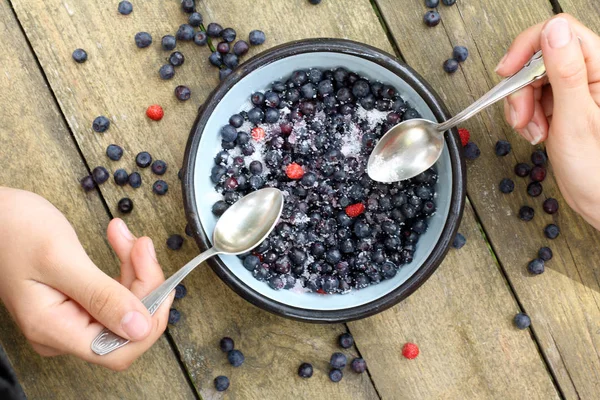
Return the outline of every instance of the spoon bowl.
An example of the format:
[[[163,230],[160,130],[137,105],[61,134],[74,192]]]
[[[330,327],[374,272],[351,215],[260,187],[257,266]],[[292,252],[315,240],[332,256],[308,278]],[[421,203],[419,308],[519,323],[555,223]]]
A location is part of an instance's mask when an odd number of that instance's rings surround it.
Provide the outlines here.
[[[425,119],[411,119],[394,126],[382,137],[372,152],[368,160],[367,171],[370,178],[378,182],[389,183],[414,177],[431,167],[439,159],[444,147],[444,137],[437,131],[437,124]]]
[[[280,190],[273,188],[266,188],[249,194],[234,204],[219,218],[213,233],[213,247],[220,253],[235,255],[245,253],[258,245],[268,236],[275,226],[284,206],[284,199]]]

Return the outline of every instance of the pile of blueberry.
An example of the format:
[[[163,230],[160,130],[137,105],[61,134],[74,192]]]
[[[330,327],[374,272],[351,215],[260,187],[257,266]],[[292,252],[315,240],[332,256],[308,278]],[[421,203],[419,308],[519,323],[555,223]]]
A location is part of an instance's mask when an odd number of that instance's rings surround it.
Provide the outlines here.
[[[229,123],[221,129],[222,149],[215,157],[211,178],[222,198],[213,205],[212,212],[219,217],[232,204],[248,193],[266,186],[278,188],[284,192],[285,202],[281,220],[272,234],[251,253],[243,256],[243,264],[258,280],[267,281],[273,289],[291,289],[324,293],[343,293],[393,278],[401,266],[411,262],[420,236],[427,230],[427,218],[435,212],[435,184],[438,176],[432,168],[410,180],[389,184],[376,183],[366,175],[366,161],[378,139],[392,126],[401,121],[419,117],[419,113],[404,100],[393,86],[368,80],[341,67],[334,70],[296,70],[287,80],[274,82],[267,91],[251,94],[251,109],[231,116]]]
[[[227,358],[229,363],[234,367],[238,367],[242,365],[245,361],[245,357],[241,351],[235,348],[234,340],[229,337],[223,337],[220,341],[219,346],[221,350],[227,354]],[[228,389],[230,385],[230,381],[226,376],[220,375],[215,378],[213,383],[217,391],[224,391]]]

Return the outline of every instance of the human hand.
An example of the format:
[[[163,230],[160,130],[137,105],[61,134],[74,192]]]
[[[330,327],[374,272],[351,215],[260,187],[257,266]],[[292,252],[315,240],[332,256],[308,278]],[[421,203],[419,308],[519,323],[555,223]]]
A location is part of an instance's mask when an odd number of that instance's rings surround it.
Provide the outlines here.
[[[524,88],[508,97],[505,103],[505,116],[508,122],[527,140],[534,144],[546,141],[546,146],[560,190],[568,204],[598,230],[600,227],[600,54],[600,37],[567,14],[560,14],[546,22],[531,27],[517,37],[495,71],[502,76],[508,76],[518,71],[537,50],[542,50],[548,77]]]
[[[43,356],[71,354],[87,361],[116,370],[125,370],[157,340],[166,328],[170,306],[175,293],[151,316],[139,299],[148,294],[164,281],[164,275],[157,261],[151,239],[146,237],[134,238],[121,219],[112,219],[107,230],[108,240],[121,262],[121,276],[115,280],[106,275],[90,260],[69,223],[57,209],[44,199],[32,193],[0,187],[0,297],[34,349]],[[133,342],[110,354],[99,356],[91,351],[91,342],[104,327]]]

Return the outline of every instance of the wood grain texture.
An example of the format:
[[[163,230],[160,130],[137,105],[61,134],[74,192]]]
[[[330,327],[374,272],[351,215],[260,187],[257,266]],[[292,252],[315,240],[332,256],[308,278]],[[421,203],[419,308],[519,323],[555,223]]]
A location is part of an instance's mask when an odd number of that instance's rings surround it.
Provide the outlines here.
[[[600,338],[600,288],[598,284],[600,234],[578,217],[565,203],[551,175],[543,183],[544,193],[538,198],[527,197],[525,189],[528,181],[514,176],[513,167],[518,162],[529,162],[532,147],[516,135],[504,121],[501,106],[495,105],[466,124],[483,155],[469,167],[468,194],[508,278],[526,312],[531,316],[533,331],[566,398],[596,398],[600,390],[600,361],[598,349]],[[484,93],[501,79],[492,72],[515,36],[524,29],[552,16],[551,7],[546,0],[501,2],[460,1],[453,7],[439,7],[442,23],[433,29],[424,27],[416,22],[425,10],[420,0],[411,1],[410,12],[400,11],[392,0],[377,0],[403,55],[437,90],[454,114]],[[545,275],[531,277],[526,270],[527,263],[535,257],[538,249],[546,244],[552,248],[555,258],[547,264]],[[466,45],[472,54],[456,74],[448,75],[441,68],[443,61],[450,57],[453,45]],[[508,156],[501,158],[494,156],[494,145],[498,139],[509,139],[514,149]],[[554,217],[543,213],[541,203],[548,197],[558,198],[561,210]],[[532,206],[537,214],[534,220],[526,224],[517,218],[518,209],[525,204]],[[551,222],[558,223],[562,233],[558,239],[551,241],[543,237],[543,228]],[[498,183],[505,177],[515,178],[516,188],[512,194],[504,195],[498,191]]]
[[[86,170],[67,128],[37,65],[8,2],[3,0],[0,4],[0,91],[3,95],[0,101],[0,146],[1,152],[0,185],[19,188],[36,192],[49,200],[66,215],[73,225],[82,243],[98,266],[111,275],[118,274],[118,262],[105,239],[105,231],[109,218],[96,191],[85,195],[78,186],[77,180]],[[25,392],[30,399],[103,399],[134,398],[159,399],[170,398],[193,399],[194,395],[167,341],[163,338],[125,373],[117,373],[85,363],[72,357],[43,358],[34,353],[4,307],[0,307],[0,339],[14,367]]]
[[[150,1],[135,5],[134,13],[125,18],[105,4],[50,1],[34,4],[20,0],[12,2],[86,159],[92,166],[108,163],[103,151],[110,142],[122,145],[127,152],[122,161],[109,164],[111,170],[122,167],[132,170],[136,152],[146,150],[170,163],[166,179],[172,185],[167,196],[158,199],[150,192],[151,173],[141,170],[145,183],[139,190],[106,184],[100,190],[113,211],[120,197],[128,194],[137,206],[127,220],[135,234],[148,233],[155,241],[162,266],[168,275],[198,252],[192,242],[187,240],[181,252],[169,252],[163,242],[170,233],[182,233],[185,223],[176,173],[197,107],[216,84],[216,70],[207,64],[208,49],[186,43],[180,46],[187,59],[172,81],[160,81],[157,72],[167,54],[157,44],[163,34],[171,33],[185,20],[177,1]],[[509,388],[524,388],[524,381],[511,382],[515,376],[535,376],[535,383],[524,390],[533,397],[553,397],[557,396],[529,334],[515,331],[509,324],[518,309],[483,240],[469,211],[463,227],[471,240],[468,246],[450,257],[427,285],[411,300],[377,317],[351,324],[360,351],[367,357],[377,387],[384,398],[471,397],[510,395]],[[187,278],[188,297],[174,305],[183,313],[182,322],[170,329],[191,376],[204,398],[220,398],[212,387],[212,379],[221,373],[230,376],[233,384],[224,397],[262,399],[295,397],[378,398],[368,376],[347,373],[340,385],[328,384],[326,365],[338,334],[346,329],[341,325],[318,326],[283,320],[252,307],[229,290],[205,267]],[[207,23],[215,20],[225,26],[233,26],[243,38],[256,27],[265,31],[269,42],[254,52],[291,40],[317,36],[353,38],[388,51],[392,49],[368,1],[326,1],[315,7],[303,0],[272,2],[265,0],[227,2],[208,0],[199,5]],[[248,360],[238,370],[228,366],[216,343],[226,334],[234,338]],[[407,339],[422,344],[423,356],[408,365],[397,350]],[[91,119],[100,114],[108,115],[113,123],[104,136],[91,132]],[[158,123],[148,121],[143,114],[147,104],[162,103],[167,115]],[[151,48],[139,50],[133,44],[133,35],[142,29],[152,33],[155,43]],[[184,104],[176,102],[171,90],[180,83],[192,87],[193,99]],[[296,377],[296,368],[302,361],[313,362],[317,371],[309,382]],[[84,47],[91,56],[85,65],[74,64],[69,57],[75,47]],[[473,262],[481,269],[472,274]],[[432,296],[438,303],[428,308]],[[423,318],[432,307],[435,311]]]

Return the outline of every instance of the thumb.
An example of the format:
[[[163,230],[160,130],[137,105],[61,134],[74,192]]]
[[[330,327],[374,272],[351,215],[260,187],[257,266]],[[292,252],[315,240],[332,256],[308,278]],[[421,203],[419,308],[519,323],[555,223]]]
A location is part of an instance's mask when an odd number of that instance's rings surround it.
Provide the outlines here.
[[[559,16],[552,19],[547,23],[542,31],[541,45],[548,78],[552,87],[554,98],[554,115],[573,115],[581,111],[581,107],[593,103],[588,84],[586,64],[579,40],[575,34],[568,20],[563,17]]]

